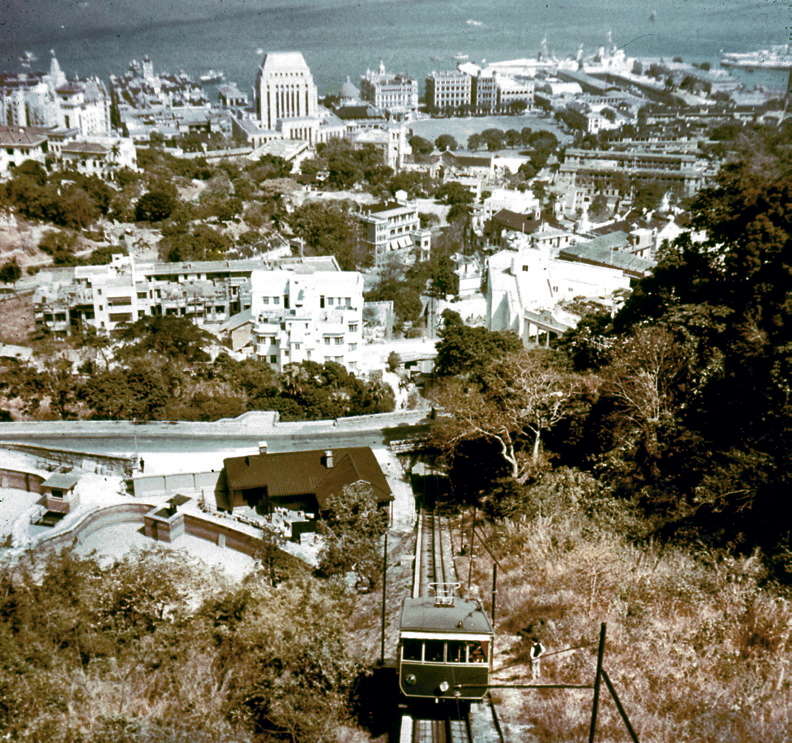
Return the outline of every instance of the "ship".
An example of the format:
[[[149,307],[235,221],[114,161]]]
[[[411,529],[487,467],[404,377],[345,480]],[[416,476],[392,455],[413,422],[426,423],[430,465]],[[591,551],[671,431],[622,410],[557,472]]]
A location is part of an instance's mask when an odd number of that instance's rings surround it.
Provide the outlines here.
[[[224,78],[224,73],[210,69],[206,73],[202,74],[199,78],[201,82],[207,84],[221,82]]]
[[[768,49],[744,53],[737,53],[721,52],[721,66],[728,68],[759,69],[792,69],[792,55],[789,44],[784,45],[776,45]]]

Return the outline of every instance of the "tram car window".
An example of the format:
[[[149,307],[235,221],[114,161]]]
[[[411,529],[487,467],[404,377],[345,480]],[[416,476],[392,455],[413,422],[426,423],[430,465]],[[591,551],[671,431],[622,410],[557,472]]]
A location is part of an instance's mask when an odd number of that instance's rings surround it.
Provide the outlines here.
[[[401,614],[398,655],[400,691],[407,700],[462,701],[480,701],[485,694],[490,680],[491,666],[490,650],[494,634],[489,621],[480,604],[476,600],[444,597],[405,598]]]

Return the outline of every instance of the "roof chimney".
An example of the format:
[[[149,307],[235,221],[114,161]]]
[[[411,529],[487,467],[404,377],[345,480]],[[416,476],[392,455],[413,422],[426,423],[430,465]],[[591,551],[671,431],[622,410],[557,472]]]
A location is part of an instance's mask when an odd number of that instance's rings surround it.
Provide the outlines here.
[[[326,450],[325,453],[326,465],[327,469],[332,469],[334,465],[333,450]]]
[[[260,454],[267,454],[268,448],[268,446],[267,441],[262,440],[258,442],[259,455]]]

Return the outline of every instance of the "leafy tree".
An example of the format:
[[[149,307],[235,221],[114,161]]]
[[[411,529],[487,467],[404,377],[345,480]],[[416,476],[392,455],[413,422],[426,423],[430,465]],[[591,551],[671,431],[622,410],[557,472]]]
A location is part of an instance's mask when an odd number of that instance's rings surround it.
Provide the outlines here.
[[[119,339],[128,343],[122,355],[127,356],[141,355],[150,352],[162,357],[186,363],[208,360],[208,356],[203,347],[211,342],[212,336],[185,317],[169,316],[144,316],[118,332]]]
[[[15,286],[16,283],[22,275],[22,270],[17,261],[15,256],[11,260],[6,262],[0,269],[0,282],[7,284],[10,283]]]
[[[438,376],[479,375],[493,362],[509,353],[517,352],[522,346],[518,337],[512,332],[493,332],[481,327],[471,327],[464,324],[459,314],[450,310],[444,310],[442,314],[443,326],[440,331],[440,340],[437,345],[437,355],[435,372]]]
[[[607,197],[602,194],[597,194],[592,200],[588,214],[590,219],[598,222],[607,219],[609,215]]]
[[[409,137],[408,142],[413,151],[414,154],[420,156],[425,156],[430,154],[435,150],[432,142],[422,137],[415,135]]]
[[[467,148],[473,151],[477,151],[485,145],[485,141],[481,134],[475,133],[468,137],[467,144]]]
[[[444,203],[451,205],[460,204],[471,204],[474,200],[474,196],[471,191],[460,183],[455,181],[450,181],[442,185],[436,194],[436,198]]]
[[[324,538],[324,544],[319,556],[319,570],[326,575],[343,575],[352,570],[357,576],[358,584],[370,589],[378,584],[381,572],[381,556],[380,539],[388,529],[388,516],[386,511],[378,507],[376,496],[371,486],[364,481],[343,487],[342,491],[330,495],[327,501],[327,514],[319,523],[320,532]]]
[[[14,178],[22,176],[29,178],[37,185],[43,188],[47,183],[47,173],[45,168],[39,163],[33,160],[25,160],[13,169],[13,174]]]
[[[151,191],[141,196],[137,203],[135,210],[135,217],[136,221],[158,222],[166,219],[171,215],[177,203],[171,193],[160,191]]]
[[[458,149],[459,145],[455,138],[448,134],[443,134],[435,139],[435,146],[439,152],[450,151],[454,151]]]
[[[366,252],[365,241],[361,238],[359,220],[355,217],[351,204],[345,203],[308,202],[295,209],[290,219],[294,232],[305,240],[308,246],[318,255],[335,255],[342,270],[355,270],[371,261],[371,256]]]

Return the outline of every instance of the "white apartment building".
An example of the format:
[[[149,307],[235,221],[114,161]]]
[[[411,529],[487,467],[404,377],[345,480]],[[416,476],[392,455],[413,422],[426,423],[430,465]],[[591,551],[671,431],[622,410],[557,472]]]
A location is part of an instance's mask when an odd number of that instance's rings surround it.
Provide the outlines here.
[[[364,228],[367,246],[373,252],[375,269],[380,270],[393,260],[405,266],[428,258],[431,251],[431,231],[421,227],[417,205],[406,202],[387,202],[364,208],[359,217]]]
[[[366,74],[361,77],[360,84],[360,95],[362,99],[371,103],[377,107],[396,113],[404,113],[418,109],[418,81],[404,74],[391,74],[386,72],[384,64],[381,60],[377,71],[367,70]]]
[[[39,126],[78,130],[79,135],[106,135],[111,131],[110,120],[110,99],[103,82],[96,78],[85,80],[68,80],[53,55],[48,73],[24,73],[0,76],[0,107],[3,123],[20,127]]]
[[[0,175],[7,175],[10,169],[19,165],[26,160],[33,160],[43,165],[48,152],[48,142],[47,129],[39,127],[24,127],[0,125]]]
[[[518,250],[503,250],[488,258],[487,273],[487,327],[491,330],[514,330],[526,345],[541,334],[559,334],[569,327],[570,320],[558,310],[559,302],[580,296],[590,298],[607,298],[618,290],[629,290],[630,278],[620,269],[553,259],[549,245],[529,246],[526,241]]]
[[[264,131],[276,132],[288,139],[306,140],[314,144],[319,124],[317,90],[311,72],[300,52],[272,52],[265,55],[260,65],[254,89],[255,112],[259,125]]]
[[[291,270],[254,271],[251,277],[251,311],[253,319],[253,344],[255,356],[265,360],[280,372],[287,364],[314,361],[320,364],[329,361],[341,364],[351,371],[358,368],[363,344],[362,312],[363,304],[363,275],[357,272],[331,271],[316,271],[308,265]]]
[[[39,283],[33,298],[36,327],[45,327],[57,337],[65,337],[71,334],[81,322],[106,332],[112,332],[121,324],[134,322],[146,315],[168,315],[185,317],[202,326],[225,322],[233,315],[250,308],[250,274],[263,266],[260,261],[219,261],[194,263],[137,263],[129,255],[117,254],[108,265],[43,270],[37,276]]]
[[[426,104],[428,109],[435,110],[458,109],[471,106],[472,98],[472,80],[471,76],[459,70],[433,71],[426,76]]]

